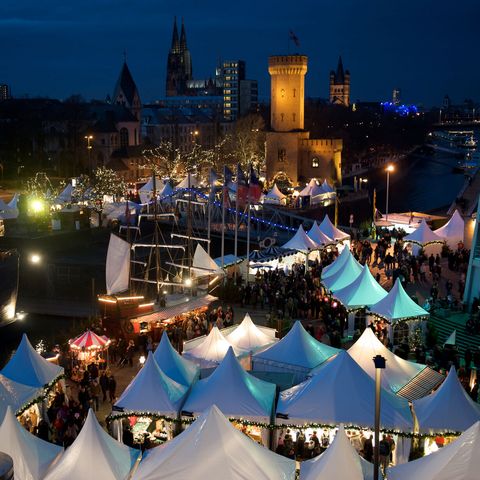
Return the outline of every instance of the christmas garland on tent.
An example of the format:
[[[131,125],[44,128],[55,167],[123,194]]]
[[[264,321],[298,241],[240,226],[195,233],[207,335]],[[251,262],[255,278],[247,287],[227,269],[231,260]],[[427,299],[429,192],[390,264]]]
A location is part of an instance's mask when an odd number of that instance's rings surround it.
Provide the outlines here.
[[[66,374],[62,373],[53,380],[50,383],[46,384],[42,387],[43,391],[39,396],[31,400],[26,404],[21,407],[21,408],[17,410],[16,415],[17,417],[23,413],[31,407],[38,403],[45,401],[43,400],[48,400],[50,392],[55,387],[56,383],[64,378]]]

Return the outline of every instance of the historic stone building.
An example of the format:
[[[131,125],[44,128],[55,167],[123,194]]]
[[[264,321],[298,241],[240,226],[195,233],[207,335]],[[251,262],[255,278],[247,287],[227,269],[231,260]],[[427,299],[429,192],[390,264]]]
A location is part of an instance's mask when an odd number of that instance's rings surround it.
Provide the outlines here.
[[[287,56],[273,56],[269,58],[269,73],[271,77],[271,131],[267,132],[266,141],[266,175],[269,182],[279,179],[287,179],[294,185],[307,181],[312,178],[326,179],[329,183],[341,184],[341,155],[343,144],[342,139],[310,139],[310,132],[304,129],[304,82],[308,61],[307,56],[295,55]]]
[[[344,71],[342,59],[343,58],[339,57],[338,63],[336,71],[331,70],[330,75],[330,103],[347,107],[350,105],[350,74],[348,70]]]

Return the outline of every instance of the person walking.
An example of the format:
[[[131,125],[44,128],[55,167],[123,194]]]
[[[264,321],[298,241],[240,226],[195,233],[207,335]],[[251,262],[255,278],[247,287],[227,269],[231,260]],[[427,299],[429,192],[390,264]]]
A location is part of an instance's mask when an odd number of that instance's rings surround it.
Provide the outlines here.
[[[109,379],[108,377],[108,385],[109,399],[111,403],[113,403],[115,399],[116,395],[116,381],[113,375],[110,375]]]
[[[101,391],[101,388],[98,379],[94,379],[91,384],[90,388],[91,396],[92,401],[94,410],[97,411],[99,410],[99,399]]]
[[[105,371],[102,371],[101,376],[100,374],[99,382],[103,396],[102,402],[105,402],[107,398],[108,384],[109,382],[108,377]]]

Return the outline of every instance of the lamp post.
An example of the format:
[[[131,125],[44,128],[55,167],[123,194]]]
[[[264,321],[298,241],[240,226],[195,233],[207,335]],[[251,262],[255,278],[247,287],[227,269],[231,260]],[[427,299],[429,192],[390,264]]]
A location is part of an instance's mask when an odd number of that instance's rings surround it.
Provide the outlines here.
[[[88,158],[88,162],[90,171],[91,173],[93,169],[92,166],[91,155],[91,151],[93,147],[91,143],[91,142],[93,139],[93,135],[87,135],[84,137],[87,141],[87,146]]]
[[[381,370],[386,368],[386,359],[380,355],[376,355],[373,359],[375,367],[375,419],[374,442],[374,480],[379,480],[379,436],[380,426],[381,388]]]
[[[394,171],[394,166],[391,164],[386,167],[387,176],[386,181],[386,221],[388,221],[389,201],[389,189],[390,177],[390,173]]]

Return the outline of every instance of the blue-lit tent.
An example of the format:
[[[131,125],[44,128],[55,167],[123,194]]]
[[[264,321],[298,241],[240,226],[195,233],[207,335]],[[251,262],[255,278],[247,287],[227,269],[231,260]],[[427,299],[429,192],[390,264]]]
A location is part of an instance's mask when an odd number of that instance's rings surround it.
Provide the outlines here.
[[[322,283],[330,291],[334,292],[343,288],[351,284],[360,274],[364,268],[354,257],[351,253],[347,254],[347,258],[336,272],[325,277],[322,274]]]
[[[336,259],[330,264],[323,268],[321,276],[322,280],[326,279],[334,274],[343,267],[348,258],[351,253],[348,248],[344,248]]]

